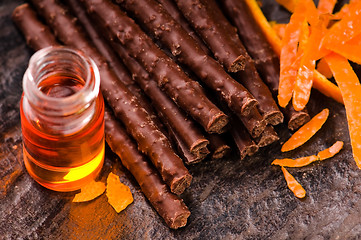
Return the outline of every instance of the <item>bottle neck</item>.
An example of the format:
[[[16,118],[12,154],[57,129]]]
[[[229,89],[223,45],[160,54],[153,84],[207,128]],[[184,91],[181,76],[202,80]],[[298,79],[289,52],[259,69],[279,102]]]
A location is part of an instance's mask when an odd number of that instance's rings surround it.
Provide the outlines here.
[[[24,74],[23,83],[24,96],[23,99],[23,110],[29,121],[33,122],[38,128],[46,129],[50,132],[56,134],[69,134],[77,131],[89,122],[94,114],[95,110],[95,101],[99,94],[100,79],[98,69],[92,60],[80,52],[66,47],[50,47],[38,51],[31,57],[28,68]]]

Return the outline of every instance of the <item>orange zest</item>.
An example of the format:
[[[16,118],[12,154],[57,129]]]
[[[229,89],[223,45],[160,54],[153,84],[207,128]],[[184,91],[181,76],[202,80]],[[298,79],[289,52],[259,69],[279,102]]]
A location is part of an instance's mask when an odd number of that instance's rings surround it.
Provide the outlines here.
[[[333,76],[331,71],[327,63],[324,58],[321,58],[319,62],[317,64],[317,68],[316,68],[318,72],[325,76],[327,78],[332,78],[332,76]]]
[[[358,167],[361,169],[361,130],[360,126],[361,106],[361,87],[360,82],[352,68],[346,58],[342,56],[335,53],[326,56],[325,58],[341,91],[345,106],[347,119],[353,154],[353,156]]]
[[[309,99],[312,86],[313,78],[313,70],[315,67],[315,60],[310,59],[311,41],[309,41],[309,27],[307,21],[304,21],[301,29],[301,33],[300,37],[298,54],[300,59],[298,72],[297,73],[296,80],[293,92],[293,99],[292,103],[295,110],[298,111],[302,110],[306,105]]]
[[[275,23],[271,23],[272,28],[276,33],[280,39],[283,39],[285,32],[285,31],[287,24],[281,23],[277,23],[273,22]]]
[[[302,145],[310,139],[323,125],[327,119],[329,114],[328,108],[324,109],[298,130],[284,143],[281,149],[282,152],[284,152],[292,150]]]
[[[94,180],[92,181],[83,187],[81,188],[81,192],[75,195],[75,196],[72,201],[75,202],[84,202],[92,200],[103,194],[106,188],[104,183],[100,182],[95,182]]]
[[[319,2],[317,8],[319,13],[321,14],[330,13],[330,14],[332,13],[334,8],[337,1],[338,0],[319,0]]]
[[[277,55],[280,56],[282,46],[281,41],[281,40],[277,35],[270,24],[260,8],[256,0],[244,0],[257,23],[260,28],[268,41]]]
[[[107,185],[106,196],[107,194],[109,204],[114,208],[117,213],[118,213],[123,210],[130,204],[133,202],[133,197],[129,187],[120,182],[119,177],[116,175],[112,173],[111,172],[108,176],[107,181]]]
[[[324,39],[324,43],[326,47],[330,48],[335,44],[343,44],[350,40],[356,36],[361,33],[361,2],[359,1],[351,6],[347,15],[346,13],[341,20],[333,25],[329,30]]]
[[[268,21],[266,17],[265,17],[256,0],[245,0],[253,16],[261,30],[277,55],[280,56],[282,47],[282,43],[281,39]],[[332,98],[338,102],[343,103],[343,102],[339,88],[331,82],[324,76],[315,69],[313,76],[314,76],[313,83],[313,87],[325,95]],[[345,13],[349,10],[342,8]],[[356,2],[358,1],[353,1]]]
[[[298,62],[300,58],[297,54],[298,43],[300,42],[300,36],[305,36],[307,33],[304,28],[305,22],[305,16],[306,8],[301,3],[299,6],[291,17],[290,21],[285,30],[285,34],[282,40],[282,46],[280,58],[280,74],[278,96],[277,96],[280,107],[286,107],[292,97],[295,82],[299,65]]]
[[[320,160],[324,160],[332,157],[338,153],[343,147],[344,143],[341,141],[337,141],[330,147],[324,150],[319,152],[317,155],[317,156],[319,159]]]
[[[277,4],[278,3],[289,11],[293,13],[295,11],[297,4],[300,1],[298,0],[276,0]]]
[[[301,167],[306,166],[318,160],[319,159],[316,155],[312,155],[310,156],[309,156],[293,159],[286,158],[282,159],[275,159],[272,163],[272,165],[277,165],[285,167]]]
[[[343,99],[339,87],[330,81],[323,75],[316,70],[314,70],[314,76],[313,83],[313,87],[319,91],[324,95],[332,98],[338,102],[342,104],[343,104]]]
[[[283,167],[281,167],[283,173],[286,181],[287,183],[288,188],[292,191],[297,198],[304,198],[306,194],[306,192],[305,190],[293,176]]]
[[[329,49],[339,54],[352,61],[356,63],[361,64],[361,34],[346,42],[341,44],[339,43],[332,44],[325,46]]]

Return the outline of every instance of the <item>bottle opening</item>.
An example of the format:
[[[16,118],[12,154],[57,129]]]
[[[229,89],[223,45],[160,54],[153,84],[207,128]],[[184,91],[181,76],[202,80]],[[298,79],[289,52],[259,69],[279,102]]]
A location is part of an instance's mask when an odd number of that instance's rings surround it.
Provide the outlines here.
[[[85,56],[79,51],[65,47],[48,47],[38,51],[31,57],[28,68],[24,76],[23,85],[24,91],[26,96],[29,100],[39,111],[43,111],[50,115],[69,115],[75,112],[80,111],[96,98],[99,93],[100,79],[98,70],[93,61],[89,58]]]
[[[50,97],[57,98],[63,98],[71,96],[75,94],[81,90],[84,86],[85,82],[80,78],[76,78],[76,77],[58,74],[49,77],[39,83],[41,84],[37,85],[41,92]]]

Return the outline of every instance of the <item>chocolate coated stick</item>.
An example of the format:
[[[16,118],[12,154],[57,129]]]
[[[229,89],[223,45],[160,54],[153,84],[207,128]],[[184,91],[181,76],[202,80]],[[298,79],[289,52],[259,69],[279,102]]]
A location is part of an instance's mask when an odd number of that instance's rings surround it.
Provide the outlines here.
[[[183,28],[163,7],[154,0],[139,0],[135,1],[127,0],[116,0],[122,7],[137,20],[139,24],[146,28],[148,33],[157,39],[183,64],[193,71],[202,82],[209,88],[216,92],[221,99],[225,102],[232,111],[242,115],[248,115],[251,109],[257,105],[257,102],[251,94],[238,82],[228,75],[219,63],[211,57],[205,53],[197,43]]]
[[[223,0],[219,1],[222,6],[224,11],[229,17],[231,21],[237,28],[240,37],[249,54],[253,58],[256,67],[262,79],[268,86],[274,96],[277,96],[279,81],[280,62],[277,56],[268,42],[251,13],[248,6],[245,1],[233,0]],[[295,130],[310,119],[307,110],[303,111],[295,111],[291,105],[282,110],[288,121],[288,126],[291,130]]]
[[[149,101],[144,94],[140,88],[132,79],[129,72],[116,54],[107,43],[105,43],[92,24],[87,17],[86,12],[81,4],[78,0],[63,0],[67,5],[73,14],[78,20],[101,55],[104,57],[114,73],[115,73],[118,79],[123,82],[126,86],[138,99],[142,107],[144,107],[151,115],[152,119],[156,121],[157,119],[154,113],[154,109],[150,106]]]
[[[246,52],[245,48],[240,44],[233,41],[229,34],[231,32],[235,32],[234,27],[224,26],[218,23],[219,11],[216,9],[208,5],[207,1],[197,0],[176,0],[177,5],[183,14],[206,43],[218,61],[230,72],[236,72],[245,68],[244,64]]]
[[[259,148],[260,147],[264,147],[269,145],[279,140],[279,136],[278,135],[272,126],[268,125],[265,129],[263,133],[257,138],[255,140]]]
[[[104,37],[100,36],[95,27],[88,17],[85,10],[82,5],[78,0],[65,0],[69,5],[99,50],[113,68],[125,68],[119,57],[122,58],[126,66],[134,79],[128,79],[132,82],[127,84],[127,87],[131,86],[134,90],[137,86],[141,92],[141,87],[147,95],[148,95],[158,112],[162,117],[162,121],[166,121],[174,130],[181,140],[185,148],[194,153],[207,146],[208,141],[201,132],[199,128],[195,124],[192,119],[188,118],[183,111],[179,109],[177,105],[163,92],[159,88],[154,80],[150,79],[151,77],[136,60],[130,57],[121,45],[114,45],[114,49],[105,41]],[[134,80],[138,83],[139,84],[135,84]]]
[[[231,121],[231,127],[230,132],[237,147],[239,153],[240,159],[244,159],[247,156],[251,156],[258,151],[259,147],[251,138],[246,129],[243,125],[236,121],[236,119],[232,118]]]
[[[168,186],[164,184],[158,173],[154,168],[147,160],[137,149],[136,143],[132,141],[121,124],[113,117],[111,112],[106,108],[105,115],[105,131],[107,143],[116,154],[120,157],[123,164],[133,175],[141,187],[142,191],[161,217],[163,218],[168,226],[174,229],[185,226],[190,213],[183,201],[177,195],[170,193]],[[47,27],[37,19],[35,11],[30,8],[28,4],[24,4],[17,7],[13,13],[13,20],[19,27],[25,37],[33,40],[29,42],[29,46],[35,50],[51,46],[60,45]],[[43,32],[41,41],[36,38],[37,34]]]
[[[169,14],[171,16],[180,24],[189,35],[193,38],[206,54],[210,55],[211,53],[207,46],[205,45],[203,41],[195,31],[194,31],[178,8],[174,1],[170,0],[157,0]]]
[[[283,116],[266,85],[265,85],[260,78],[252,60],[241,42],[234,27],[230,24],[223,14],[214,0],[202,1],[204,0],[198,0],[195,2],[188,0],[183,1],[179,0],[177,4],[184,14],[203,38],[203,39],[210,47],[215,56],[222,53],[226,55],[232,52],[241,51],[244,58],[244,70],[237,72],[232,76],[244,86],[248,89],[248,90],[255,98],[259,102],[258,109],[263,116],[267,124],[272,124],[276,125],[283,122]],[[220,59],[219,61],[224,64]]]
[[[170,228],[176,229],[186,225],[190,212],[181,198],[170,192],[168,187],[162,181],[157,172],[151,164],[149,164],[145,156],[138,151],[137,146],[127,134],[124,128],[115,118],[109,110],[105,110],[105,130],[106,140],[112,151],[118,155],[123,165],[130,171],[137,181],[140,186],[143,193],[158,213],[165,221]]]
[[[219,132],[228,122],[227,116],[214,105],[205,95],[202,87],[196,82],[190,79],[163,51],[159,49],[147,35],[142,31],[138,25],[115,5],[108,0],[88,0],[83,2],[86,8],[95,21],[101,25],[103,30],[107,32],[113,39],[115,43],[123,45],[128,51],[130,55],[138,61],[148,72],[152,73],[157,80],[158,86],[164,90],[177,104],[203,126],[207,132]]]
[[[23,34],[26,40],[27,45],[36,50],[51,46],[55,46],[59,45],[59,44],[49,28],[40,21],[38,19],[36,12],[27,4],[22,4],[15,8],[12,15],[12,19]]]
[[[180,194],[189,186],[192,178],[182,161],[174,152],[167,138],[154,123],[146,110],[140,106],[138,100],[115,75],[108,66],[105,60],[90,43],[84,34],[64,7],[53,0],[32,0],[33,4],[51,27],[58,38],[67,45],[81,50],[95,61],[99,68],[101,79],[101,89],[104,97],[112,108],[115,114],[124,124],[129,134],[137,141],[139,149],[150,158],[165,182],[170,188],[173,193]]]
[[[231,149],[230,147],[222,137],[221,135],[217,134],[208,134],[207,137],[208,138],[210,142],[209,147],[211,154],[211,158],[214,159],[221,159],[228,155],[230,153]]]

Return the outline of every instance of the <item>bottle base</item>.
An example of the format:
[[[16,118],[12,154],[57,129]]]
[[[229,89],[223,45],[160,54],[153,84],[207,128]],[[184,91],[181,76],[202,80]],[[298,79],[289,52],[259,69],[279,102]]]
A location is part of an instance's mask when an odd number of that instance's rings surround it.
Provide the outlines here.
[[[30,176],[37,182],[44,187],[55,191],[64,192],[68,192],[78,190],[85,185],[96,178],[100,172],[102,168],[104,161],[104,156],[105,148],[104,143],[101,151],[91,160],[85,164],[81,166],[69,168],[63,167],[54,167],[42,164],[38,162],[27,152],[25,147],[23,147],[24,161],[25,166]]]

